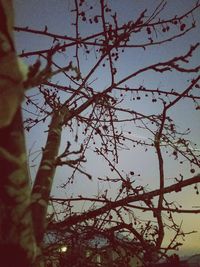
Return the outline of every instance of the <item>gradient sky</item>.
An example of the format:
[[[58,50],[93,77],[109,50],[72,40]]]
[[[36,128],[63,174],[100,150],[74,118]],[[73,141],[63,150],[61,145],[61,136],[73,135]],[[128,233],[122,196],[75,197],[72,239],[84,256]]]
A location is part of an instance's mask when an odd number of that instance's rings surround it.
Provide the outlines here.
[[[37,29],[44,29],[45,25],[48,25],[48,31],[60,34],[73,34],[71,28],[70,23],[73,18],[69,11],[72,7],[73,1],[59,0],[31,0],[27,1],[19,0],[14,0],[16,26],[26,26]],[[135,49],[132,54],[125,52],[120,62],[117,66],[119,70],[118,79],[135,70],[145,66],[154,62],[163,61],[177,55],[181,55],[189,49],[190,45],[200,41],[200,15],[194,14],[198,24],[197,28],[188,33],[187,37],[183,37],[162,47],[153,47],[145,51],[141,49]],[[156,187],[156,177],[158,172],[156,159],[156,155],[151,151],[144,153],[144,149],[138,147],[127,150],[121,152],[121,156],[119,164],[119,168],[126,172],[132,168],[136,173],[140,173],[140,177],[137,178],[137,184],[148,185],[149,190]],[[191,128],[191,140],[197,143],[197,147],[200,148],[200,138],[199,140],[200,126],[199,111],[195,111],[192,101],[180,101],[175,110],[171,110],[170,114],[180,127],[180,130]],[[94,180],[93,184],[84,177],[79,177],[72,186],[64,190],[58,189],[59,182],[64,182],[69,171],[68,168],[58,168],[56,175],[56,181],[52,194],[61,197],[68,197],[72,194],[93,195],[98,193],[98,190],[105,190],[105,185]],[[188,77],[181,74],[168,76],[166,75],[160,76],[150,72],[140,76],[134,80],[134,86],[140,85],[147,86],[154,88],[171,88],[172,84],[177,90],[182,91],[186,86]],[[120,21],[127,21],[133,18],[147,7],[149,15],[160,1],[156,0],[127,0],[123,1],[119,0],[115,0],[113,7],[117,11]],[[183,227],[189,231],[196,229],[198,233],[189,237],[182,250],[182,254],[189,250],[196,252],[200,252],[200,215],[185,215],[181,217],[176,215],[178,221],[183,219]],[[16,46],[19,54],[23,48],[26,51],[33,51],[50,47],[48,38],[33,37],[28,34],[16,34]],[[162,18],[168,18],[174,15],[178,15],[190,9],[196,1],[180,0],[169,0],[165,9],[162,13]],[[173,177],[177,176],[180,172],[183,173],[185,178],[191,177],[190,166],[182,167],[175,162],[173,158],[166,159],[165,171],[166,169],[166,184],[170,184]],[[41,125],[33,129],[27,136],[27,143],[28,149],[32,148],[33,151],[37,151],[45,143],[45,136],[44,131],[46,126]],[[92,153],[88,153],[88,166],[89,172],[96,176],[111,175],[110,170],[104,166],[105,162],[98,159],[98,163]],[[131,102],[127,100],[127,105],[134,105],[136,110],[147,113],[159,112],[160,104],[153,104],[143,98],[143,101],[139,101]],[[186,203],[186,208],[196,205],[200,205],[200,197],[195,194],[194,189],[190,188],[184,191],[184,196],[175,195],[177,199],[182,203]],[[109,79],[105,74],[105,70],[101,69],[92,77],[97,79],[93,83],[93,87],[103,89],[108,85]],[[131,125],[124,124],[121,127],[126,130],[128,135],[128,131],[134,132],[134,137],[143,139],[149,138],[149,134],[145,131],[136,129]],[[81,60],[85,66],[85,74],[95,61],[86,61],[84,54]],[[80,27],[83,35],[89,33],[93,29],[84,24]],[[199,49],[191,63],[195,65],[199,64],[200,58]],[[67,131],[64,131],[61,148],[62,149],[68,138]],[[70,54],[57,59],[61,66],[65,60],[70,58]],[[109,189],[112,195],[117,188],[110,185]],[[35,173],[36,167],[30,169],[33,177]],[[61,84],[65,83],[61,75],[59,82]],[[38,164],[39,157],[33,164]],[[133,81],[131,81],[126,84],[131,85]],[[91,1],[93,4],[99,1]],[[129,143],[126,148],[130,148]]]

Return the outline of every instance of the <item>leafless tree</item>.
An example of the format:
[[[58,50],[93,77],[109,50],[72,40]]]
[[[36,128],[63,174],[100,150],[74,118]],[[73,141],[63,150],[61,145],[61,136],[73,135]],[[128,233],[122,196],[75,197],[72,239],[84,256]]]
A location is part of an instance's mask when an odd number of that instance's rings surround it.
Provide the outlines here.
[[[164,53],[150,61],[145,62],[143,66],[134,62],[126,67],[127,58],[133,58],[138,53],[148,55],[166,48],[169,43],[175,45],[194,31],[198,32],[199,26],[195,18],[200,8],[200,3],[194,3],[184,12],[166,17],[167,1],[162,1],[156,6],[141,11],[131,18],[121,18],[113,1],[97,1],[75,0],[70,2],[69,16],[72,20],[66,31],[61,34],[51,31],[47,25],[42,29],[15,26],[16,36],[28,33],[30,39],[37,37],[40,42],[47,37],[50,45],[44,49],[30,48],[24,44],[24,50],[16,55],[12,34],[12,14],[11,1],[0,0],[0,12],[3,22],[0,27],[0,113],[0,145],[1,183],[0,201],[1,217],[1,245],[5,255],[10,254],[10,247],[14,248],[13,262],[22,259],[21,266],[43,266],[45,262],[42,257],[47,249],[44,244],[44,234],[49,231],[68,232],[75,235],[78,229],[84,229],[91,238],[100,233],[108,239],[111,245],[117,235],[128,236],[129,243],[135,250],[135,255],[140,259],[144,266],[168,256],[168,252],[179,249],[186,233],[175,219],[175,213],[200,213],[199,209],[184,209],[173,198],[182,192],[183,188],[194,185],[194,193],[198,194],[200,154],[191,137],[194,130],[179,126],[173,115],[180,102],[189,103],[191,107],[199,113],[199,78],[200,62],[191,62],[199,52],[199,43],[191,41],[191,45],[166,57]],[[149,189],[147,183],[140,183],[139,174],[131,165],[129,170],[121,170],[120,161],[127,149],[138,151],[138,147],[145,153],[152,153],[152,157],[156,157],[155,176],[153,189]],[[58,167],[64,167],[66,180],[60,186],[66,190],[79,180],[85,178],[82,182],[89,186],[98,182],[104,184],[104,190],[98,190],[95,196],[74,195],[64,198],[56,198],[51,195],[52,186],[56,179],[55,172]],[[30,133],[43,124],[47,138],[45,145],[38,152],[41,158],[32,187],[30,183],[30,175],[27,166],[28,155],[25,148],[25,131]],[[108,175],[95,177],[90,170],[90,162],[86,162],[91,155],[97,158],[96,164],[102,159],[108,171]],[[175,174],[169,183],[165,167],[169,159],[173,158],[176,168],[189,169],[186,177],[185,173]],[[30,64],[27,77],[23,77],[23,72],[19,67],[19,57]],[[169,83],[175,77],[186,80],[182,88]],[[168,230],[173,234],[171,240],[166,244],[165,235]],[[133,133],[145,132],[146,138],[141,138]],[[80,207],[85,203],[87,208],[77,211],[77,202]],[[148,81],[152,77],[158,80],[157,85]],[[53,213],[48,215],[47,208],[53,206]],[[168,80],[168,84],[160,83],[161,79]],[[137,8],[137,2],[131,1],[132,6]],[[149,113],[143,106],[151,107]],[[66,140],[64,148],[61,136]],[[22,122],[21,110],[25,116]],[[20,107],[24,95],[24,104]]]

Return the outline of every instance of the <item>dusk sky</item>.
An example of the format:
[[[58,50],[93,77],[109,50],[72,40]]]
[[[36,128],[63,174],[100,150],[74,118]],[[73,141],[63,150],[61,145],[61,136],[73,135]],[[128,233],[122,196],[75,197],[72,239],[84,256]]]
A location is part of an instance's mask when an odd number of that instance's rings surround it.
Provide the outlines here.
[[[14,0],[15,12],[15,25],[21,27],[27,26],[31,29],[44,30],[46,24],[50,33],[63,34],[75,37],[75,32],[70,23],[75,19],[70,11],[73,7],[73,1],[68,0]],[[194,13],[194,17],[197,23],[197,27],[190,31],[186,35],[167,43],[163,46],[153,46],[146,49],[138,48],[126,50],[116,63],[117,73],[116,78],[118,82],[128,74],[156,62],[163,62],[176,56],[180,56],[188,51],[190,47],[200,41],[200,14]],[[118,185],[106,184],[98,180],[97,177],[113,175],[103,159],[97,157],[93,152],[95,146],[91,145],[87,155],[87,170],[93,177],[92,181],[79,175],[75,179],[73,184],[63,189],[58,186],[66,182],[66,178],[72,174],[68,167],[57,168],[56,177],[52,193],[56,197],[67,197],[80,195],[87,196],[94,196],[108,188],[111,196],[115,196]],[[155,151],[151,148],[146,152],[144,147],[140,146],[133,147],[132,142],[126,142],[126,150],[121,150],[118,167],[125,174],[133,170],[136,175],[134,179],[137,185],[141,184],[151,190],[158,187],[158,169]],[[164,90],[176,90],[181,93],[188,85],[188,81],[198,74],[179,74],[175,73],[161,75],[150,71],[142,74],[126,82],[126,86],[157,88]],[[185,131],[190,128],[189,138],[195,143],[195,154],[200,148],[200,111],[195,109],[193,101],[185,99],[180,101],[168,114],[178,126],[180,131]],[[161,1],[155,0],[112,0],[112,7],[117,13],[120,25],[134,19],[146,8],[149,16]],[[45,144],[47,124],[40,123],[27,134],[27,150],[34,154],[30,157],[30,170],[33,180],[36,173],[41,154],[37,152]],[[197,230],[197,233],[186,237],[186,241],[181,251],[181,255],[188,252],[195,253],[200,253],[200,215],[185,214],[180,216],[176,215],[177,220],[183,221],[183,228],[187,231]],[[52,38],[20,32],[15,33],[16,46],[18,53],[38,50],[51,48]],[[156,114],[161,112],[161,102],[153,103],[150,99],[155,96],[150,93],[148,98],[141,94],[138,96],[142,99],[137,100],[137,93],[127,95],[122,105],[133,108],[139,112],[146,114]],[[186,178],[192,177],[190,164],[181,165],[171,157],[166,154],[165,163],[165,178],[166,185],[171,184],[180,173]],[[180,0],[168,0],[165,8],[159,16],[164,19],[180,15],[192,8],[196,1]],[[149,142],[153,141],[153,135],[145,129],[135,127],[134,123],[120,123],[119,130],[123,130],[126,137]],[[172,197],[187,209],[200,205],[200,195],[196,194],[192,186],[180,194]],[[110,78],[105,68],[101,67],[96,71],[88,82],[97,91],[101,91],[109,86]],[[95,56],[89,56],[83,53],[80,57],[82,75],[85,77],[95,63]],[[62,66],[73,59],[72,50],[68,49],[56,58],[57,65]],[[99,25],[91,25],[81,22],[80,31],[83,37],[98,30]],[[74,140],[73,134],[69,133],[69,129],[64,129],[60,151],[62,152],[67,141]],[[200,48],[195,53],[189,66],[197,66],[200,61]],[[58,84],[65,85],[67,81],[64,76],[60,74],[54,78]],[[147,37],[140,33],[134,43],[144,43]],[[37,58],[22,58],[28,64],[33,63]],[[80,134],[79,144],[84,140],[84,136]],[[98,7],[98,1],[88,1]],[[165,38],[164,32],[158,32],[159,36]],[[65,101],[65,94],[61,92],[60,97]],[[29,116],[28,112],[24,111],[25,119]],[[33,88],[28,94],[36,93]],[[200,96],[200,92],[194,91],[194,94]],[[176,32],[176,26],[171,30]],[[130,101],[130,98],[135,98],[135,101]],[[197,174],[199,169],[195,167]],[[192,17],[187,20],[193,21]],[[34,112],[32,108],[28,111]]]

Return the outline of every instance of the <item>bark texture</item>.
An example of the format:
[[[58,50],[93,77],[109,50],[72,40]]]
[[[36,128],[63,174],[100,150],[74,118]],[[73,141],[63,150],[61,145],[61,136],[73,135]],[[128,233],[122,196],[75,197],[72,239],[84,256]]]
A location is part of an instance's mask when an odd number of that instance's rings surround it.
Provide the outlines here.
[[[13,14],[12,1],[6,0],[0,0],[0,16],[1,20],[0,27],[0,180],[0,246],[0,262],[7,266],[30,266],[34,260],[36,252],[36,246],[32,224],[32,218],[30,205],[31,201],[31,192],[27,168],[25,142],[23,125],[20,106],[23,94],[23,76],[19,68],[18,61],[14,46],[12,34],[13,22]]]
[[[64,120],[68,113],[68,110],[64,105],[60,110],[53,113],[52,119],[50,124],[48,134],[46,145],[44,149],[42,158],[34,184],[32,192],[32,209],[33,219],[35,234],[38,245],[42,242],[45,230],[46,224],[46,217],[49,199],[50,194],[55,173],[56,166],[55,161],[59,150],[61,137],[62,127]]]

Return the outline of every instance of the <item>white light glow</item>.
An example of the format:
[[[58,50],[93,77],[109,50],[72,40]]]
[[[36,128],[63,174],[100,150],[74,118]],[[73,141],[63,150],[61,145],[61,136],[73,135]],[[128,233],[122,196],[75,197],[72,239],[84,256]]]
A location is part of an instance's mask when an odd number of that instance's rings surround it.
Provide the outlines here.
[[[67,246],[63,246],[60,248],[60,252],[64,253],[65,252],[67,251]]]

